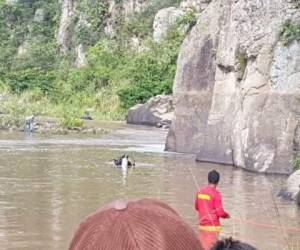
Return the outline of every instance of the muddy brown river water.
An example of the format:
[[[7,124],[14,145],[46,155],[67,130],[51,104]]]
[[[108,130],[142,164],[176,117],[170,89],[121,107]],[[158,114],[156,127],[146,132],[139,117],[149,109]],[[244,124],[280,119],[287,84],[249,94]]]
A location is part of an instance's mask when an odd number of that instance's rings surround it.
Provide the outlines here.
[[[243,171],[233,167],[194,162],[194,155],[169,153],[163,151],[166,131],[142,126],[130,126],[120,123],[102,124],[112,129],[111,133],[104,135],[79,135],[51,136],[39,135],[27,136],[22,133],[0,132],[0,249],[55,249],[67,249],[75,228],[84,217],[105,203],[117,199],[155,197],[165,201],[177,210],[182,217],[196,230],[197,226],[197,217],[193,207],[194,197],[197,185],[205,185],[207,172],[214,168],[222,173],[219,190],[223,193],[223,204],[233,218],[223,222],[224,229],[223,236],[233,236],[253,244],[259,249],[300,249],[300,211],[295,204],[281,200],[276,195],[286,177],[260,175]],[[124,152],[134,155],[137,167],[129,171],[127,176],[123,176],[121,171],[113,167],[111,160]]]

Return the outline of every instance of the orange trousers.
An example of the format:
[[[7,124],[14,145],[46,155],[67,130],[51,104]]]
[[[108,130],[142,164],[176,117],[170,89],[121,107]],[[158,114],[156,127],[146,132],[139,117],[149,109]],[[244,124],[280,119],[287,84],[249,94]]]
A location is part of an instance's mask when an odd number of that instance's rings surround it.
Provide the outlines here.
[[[199,234],[200,241],[202,245],[204,250],[210,250],[213,245],[217,242],[219,233],[217,232],[213,232],[201,231],[200,229]]]

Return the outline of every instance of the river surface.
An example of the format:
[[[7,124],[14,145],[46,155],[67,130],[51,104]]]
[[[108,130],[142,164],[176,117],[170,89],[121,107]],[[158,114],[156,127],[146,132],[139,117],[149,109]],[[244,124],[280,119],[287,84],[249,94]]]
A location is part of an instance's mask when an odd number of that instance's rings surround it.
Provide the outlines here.
[[[233,219],[223,221],[223,236],[233,236],[254,245],[260,249],[300,249],[300,211],[295,204],[281,200],[276,195],[286,177],[259,175],[243,171],[233,167],[194,162],[194,155],[169,153],[164,151],[165,130],[138,126],[130,126],[120,123],[102,124],[113,131],[104,135],[76,135],[52,136],[40,135],[26,136],[22,133],[0,132],[0,249],[41,249],[46,250],[66,249],[78,224],[82,219],[102,205],[116,199],[154,197],[169,203],[196,231],[197,225],[197,217],[193,207],[195,193],[198,185],[206,185],[207,171],[215,169],[221,172],[221,179],[219,188],[223,195],[224,208],[230,212]],[[120,170],[113,167],[111,160],[126,152],[135,157],[137,167],[129,171],[125,177]]]

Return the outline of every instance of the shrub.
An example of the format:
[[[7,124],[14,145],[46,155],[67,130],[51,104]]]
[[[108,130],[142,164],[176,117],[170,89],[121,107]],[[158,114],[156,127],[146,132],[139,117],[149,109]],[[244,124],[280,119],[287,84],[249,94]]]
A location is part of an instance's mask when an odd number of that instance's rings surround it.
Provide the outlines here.
[[[46,71],[39,68],[34,68],[30,69],[31,68],[23,70],[18,71],[14,71],[8,74],[7,73],[7,77],[8,85],[13,92],[19,94],[27,90],[32,90],[37,89],[41,90],[44,94],[47,94],[51,92],[53,88],[53,82],[55,78],[55,76],[54,72],[50,71]]]
[[[183,35],[175,27],[169,31],[165,40],[160,43],[150,42],[148,50],[138,54],[132,59],[127,67],[127,78],[129,83],[120,89],[118,93],[122,107],[128,108],[138,103],[144,103],[153,96],[164,93],[165,94],[171,94],[174,79],[176,71],[176,65],[179,49],[183,39]]]
[[[300,25],[298,24],[293,23],[291,20],[287,20],[282,26],[280,32],[280,36],[285,46],[286,46],[290,45],[293,41],[300,40]]]
[[[197,22],[197,17],[196,10],[194,9],[188,9],[184,15],[179,17],[178,17],[177,21],[177,25],[182,26],[188,26],[188,30],[190,30]]]
[[[293,165],[294,171],[300,170],[300,155],[298,155],[293,162]]]
[[[84,123],[83,120],[79,119],[80,118],[68,117],[64,117],[61,123],[62,126],[67,128],[70,129],[74,129],[82,127]]]

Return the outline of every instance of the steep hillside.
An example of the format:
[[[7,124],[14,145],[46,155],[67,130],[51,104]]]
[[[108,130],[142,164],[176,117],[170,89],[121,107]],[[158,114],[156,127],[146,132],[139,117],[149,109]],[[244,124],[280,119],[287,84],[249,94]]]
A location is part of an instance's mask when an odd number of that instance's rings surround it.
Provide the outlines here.
[[[98,119],[123,119],[128,108],[137,103],[147,101],[150,97],[163,93],[171,94],[176,68],[176,62],[179,49],[185,33],[180,27],[180,20],[175,22],[166,30],[163,39],[158,42],[153,41],[153,21],[156,13],[163,8],[178,6],[181,1],[175,0],[150,1],[134,0],[85,0],[81,1],[71,0],[0,0],[0,33],[1,37],[0,52],[0,89],[2,105],[0,112],[6,114],[6,118],[1,117],[1,124],[5,127],[22,120],[25,115],[33,114],[63,117],[66,124],[71,123],[80,124],[79,118],[87,108],[94,111],[93,116]]]

